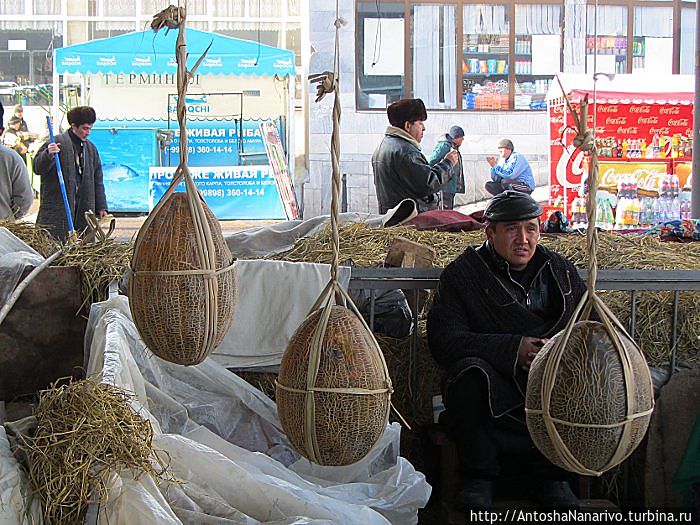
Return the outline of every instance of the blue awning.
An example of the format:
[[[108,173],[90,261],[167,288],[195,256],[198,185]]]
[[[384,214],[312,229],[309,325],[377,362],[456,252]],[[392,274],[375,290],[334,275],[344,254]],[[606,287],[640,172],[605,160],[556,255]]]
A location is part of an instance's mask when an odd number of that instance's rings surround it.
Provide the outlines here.
[[[149,30],[115,36],[57,49],[55,53],[56,70],[59,74],[72,73],[176,74],[175,46],[178,30],[156,32]],[[294,52],[253,42],[188,28],[185,32],[188,56],[187,67],[191,68],[211,43],[211,47],[197,70],[198,75],[263,75],[267,76],[295,74]]]

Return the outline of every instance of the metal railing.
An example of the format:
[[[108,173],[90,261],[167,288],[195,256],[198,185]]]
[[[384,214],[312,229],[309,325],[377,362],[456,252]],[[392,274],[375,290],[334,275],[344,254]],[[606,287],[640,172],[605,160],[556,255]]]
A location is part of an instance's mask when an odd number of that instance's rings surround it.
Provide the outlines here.
[[[673,303],[671,333],[669,342],[671,355],[670,364],[672,373],[676,370],[677,358],[679,296],[680,291],[700,291],[700,270],[599,270],[596,285],[596,290],[629,291],[631,295],[631,306],[629,332],[633,339],[636,331],[637,309],[637,292],[642,291],[673,291]],[[420,291],[437,287],[442,272],[442,268],[353,268],[349,289],[370,289],[370,328],[374,329],[376,291],[394,289],[410,290],[414,305],[418,303]],[[414,329],[410,337],[410,355],[411,363],[417,363],[418,341],[418,324],[419,312],[414,308],[412,312]],[[417,366],[412,366],[410,375],[411,391],[415,396],[417,381]],[[579,269],[580,275],[585,282],[587,272]]]

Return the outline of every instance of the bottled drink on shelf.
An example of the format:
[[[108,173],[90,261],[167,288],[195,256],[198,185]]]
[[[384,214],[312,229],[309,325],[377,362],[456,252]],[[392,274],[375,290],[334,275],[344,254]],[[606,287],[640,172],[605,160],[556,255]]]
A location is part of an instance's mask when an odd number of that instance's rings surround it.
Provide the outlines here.
[[[660,140],[658,132],[655,132],[653,136],[652,143],[652,157],[656,159],[657,158],[659,158],[660,152]]]
[[[672,197],[678,197],[680,193],[680,184],[678,176],[675,173],[670,176],[670,192]]]

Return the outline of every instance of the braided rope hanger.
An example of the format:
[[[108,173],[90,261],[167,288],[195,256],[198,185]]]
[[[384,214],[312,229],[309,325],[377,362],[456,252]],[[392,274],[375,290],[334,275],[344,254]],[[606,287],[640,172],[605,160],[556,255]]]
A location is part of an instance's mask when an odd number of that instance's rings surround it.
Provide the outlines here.
[[[383,354],[375,337],[346,290],[341,285],[338,279],[338,268],[340,264],[340,199],[341,187],[340,162],[340,127],[341,111],[339,95],[339,29],[345,22],[339,17],[339,2],[336,0],[336,12],[333,71],[309,76],[311,83],[318,83],[316,102],[320,102],[327,94],[334,94],[331,141],[332,189],[330,223],[333,254],[330,269],[330,279],[310,310],[310,314],[319,309],[321,313],[310,343],[305,390],[301,391],[282,384],[276,380],[276,386],[286,391],[305,394],[304,429],[305,448],[309,460],[319,464],[321,456],[316,431],[316,411],[315,392],[361,395],[372,395],[385,394],[390,397],[393,389],[387,366]],[[381,363],[384,383],[381,389],[354,388],[321,388],[316,386],[324,343],[332,310],[335,305],[346,307],[356,316],[366,331],[378,352]],[[384,415],[384,425],[388,424],[390,403],[387,403],[387,409]]]
[[[186,28],[186,7],[171,5],[155,15],[151,26],[154,31],[178,29],[176,44],[177,80],[177,116],[179,127],[179,163],[169,186],[140,229],[135,242],[134,253],[138,253],[146,235],[147,230],[184,178],[188,204],[193,224],[196,248],[201,268],[181,271],[137,270],[133,260],[131,270],[133,277],[144,275],[172,276],[193,275],[202,275],[208,307],[204,309],[205,320],[204,325],[203,346],[207,355],[213,348],[218,326],[216,313],[218,309],[217,276],[233,269],[235,259],[226,267],[217,269],[216,248],[211,228],[206,217],[203,199],[191,175],[188,165],[188,149],[186,98],[188,84],[214,42],[212,41],[191,69],[187,71]]]
[[[649,409],[638,412],[632,411],[635,404],[634,389],[629,387],[635,382],[632,362],[621,338],[620,333],[636,345],[616,316],[605,304],[596,292],[598,236],[596,225],[596,201],[599,165],[594,131],[588,130],[588,95],[586,94],[580,104],[580,114],[575,111],[558,76],[557,78],[565,101],[574,121],[576,133],[572,144],[581,151],[590,153],[591,157],[588,179],[589,193],[586,209],[588,222],[586,234],[589,259],[587,266],[587,288],[564,330],[550,350],[544,369],[540,386],[541,410],[526,408],[526,413],[541,415],[552,444],[566,469],[585,475],[599,475],[623,461],[632,451],[626,446],[632,435],[632,423],[636,420],[650,415],[653,411],[654,402],[652,398]],[[626,389],[626,415],[623,420],[615,423],[601,425],[576,423],[552,417],[550,413],[552,391],[567,342],[577,322],[588,320],[593,310],[596,310],[620,358]],[[571,427],[596,428],[622,428],[622,434],[619,438],[615,451],[605,466],[598,471],[592,470],[585,466],[570,451],[559,434],[556,425]],[[649,374],[649,387],[651,389],[651,378]]]

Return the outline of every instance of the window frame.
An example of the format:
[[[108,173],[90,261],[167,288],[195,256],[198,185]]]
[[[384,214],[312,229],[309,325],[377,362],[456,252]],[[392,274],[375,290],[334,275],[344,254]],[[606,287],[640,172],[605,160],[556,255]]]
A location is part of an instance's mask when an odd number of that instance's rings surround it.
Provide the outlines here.
[[[515,33],[516,29],[515,16],[516,5],[530,5],[549,4],[560,5],[560,67],[564,67],[564,44],[567,33],[565,22],[565,10],[572,7],[567,5],[566,0],[498,0],[499,4],[507,5],[509,16],[509,51],[508,55],[509,69],[508,77],[509,91],[509,109],[488,109],[468,110],[463,107],[463,72],[462,56],[464,40],[463,27],[463,6],[468,5],[490,3],[485,0],[404,0],[404,73],[405,97],[413,97],[413,77],[412,72],[413,62],[411,44],[412,19],[411,14],[413,5],[456,5],[456,41],[457,51],[456,55],[457,109],[431,109],[431,111],[464,112],[536,112],[545,110],[531,110],[515,109],[515,86],[516,76],[523,76],[515,74]],[[634,7],[672,7],[673,46],[672,61],[672,74],[680,73],[681,13],[682,8],[698,8],[697,3],[689,0],[597,0],[598,6],[622,6],[627,8],[627,27],[626,74],[633,74],[633,46],[629,44],[634,41]],[[359,89],[355,89],[355,109],[359,112],[370,112],[385,111],[381,108],[360,108]],[[584,9],[585,22],[583,27],[587,27],[588,7],[596,4],[596,0],[586,0],[585,4],[580,4]],[[355,60],[356,70],[354,80],[357,88],[357,77],[361,59],[357,51]],[[356,22],[358,19],[360,0],[355,0],[354,5]],[[358,45],[359,29],[357,22],[354,29],[355,44]]]

